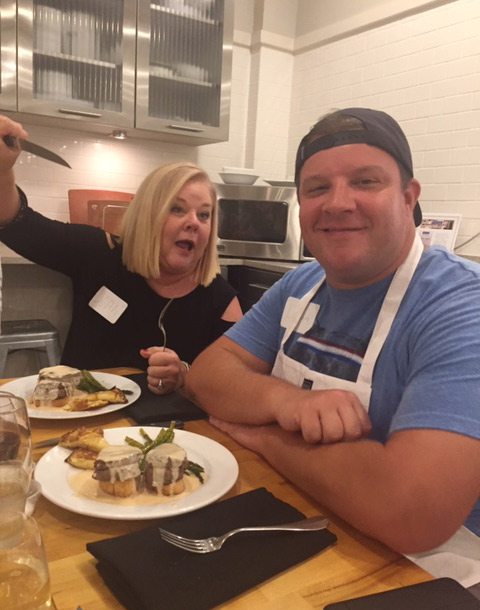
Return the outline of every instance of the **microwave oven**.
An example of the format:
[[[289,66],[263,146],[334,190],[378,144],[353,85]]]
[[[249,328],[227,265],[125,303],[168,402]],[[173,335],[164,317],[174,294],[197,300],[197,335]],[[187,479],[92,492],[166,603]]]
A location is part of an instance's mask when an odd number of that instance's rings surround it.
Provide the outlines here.
[[[299,219],[299,208],[295,186],[245,185],[217,184],[218,204],[218,237],[217,248],[220,256],[289,261],[307,260],[311,258],[304,247],[301,235]]]

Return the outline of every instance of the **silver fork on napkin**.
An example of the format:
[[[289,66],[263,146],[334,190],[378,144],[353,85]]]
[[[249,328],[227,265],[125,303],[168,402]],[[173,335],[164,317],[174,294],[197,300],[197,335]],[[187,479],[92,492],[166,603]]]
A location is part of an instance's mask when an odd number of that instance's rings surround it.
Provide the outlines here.
[[[163,540],[173,545],[188,551],[196,553],[208,553],[219,550],[227,539],[236,534],[243,532],[287,531],[294,531],[298,532],[305,531],[315,531],[325,529],[328,524],[328,519],[321,516],[317,516],[298,521],[284,524],[268,526],[244,527],[234,529],[218,537],[210,537],[202,539],[195,539],[187,538],[159,528],[160,535]]]

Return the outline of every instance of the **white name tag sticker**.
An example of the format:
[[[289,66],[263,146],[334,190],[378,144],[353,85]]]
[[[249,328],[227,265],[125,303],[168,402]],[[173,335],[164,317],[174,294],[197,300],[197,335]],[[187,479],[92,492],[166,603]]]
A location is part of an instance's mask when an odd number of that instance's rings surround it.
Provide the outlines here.
[[[128,303],[119,297],[113,292],[105,286],[102,286],[92,298],[89,303],[89,306],[108,321],[113,324],[117,321],[128,306]]]

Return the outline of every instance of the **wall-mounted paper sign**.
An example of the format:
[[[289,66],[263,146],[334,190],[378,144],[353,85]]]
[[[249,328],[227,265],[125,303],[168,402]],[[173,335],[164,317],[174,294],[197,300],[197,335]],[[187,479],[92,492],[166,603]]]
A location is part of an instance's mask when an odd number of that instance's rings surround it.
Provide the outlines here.
[[[452,214],[448,213],[442,214],[436,214],[424,213],[422,223],[417,230],[425,246],[436,245],[442,246],[453,252],[458,232],[461,219],[461,214]]]

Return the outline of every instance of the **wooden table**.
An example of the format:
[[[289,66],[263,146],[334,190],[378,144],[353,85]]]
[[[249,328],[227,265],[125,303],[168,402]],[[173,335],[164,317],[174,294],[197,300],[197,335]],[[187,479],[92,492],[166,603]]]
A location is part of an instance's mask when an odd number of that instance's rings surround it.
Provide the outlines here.
[[[233,453],[239,464],[239,478],[226,497],[234,496],[264,486],[278,498],[290,504],[308,516],[323,513],[331,519],[330,529],[338,538],[337,544],[323,551],[316,556],[230,601],[217,608],[233,610],[302,610],[321,609],[329,603],[430,580],[431,576],[402,556],[379,543],[368,538],[333,515],[280,475],[261,458],[238,444],[204,420],[186,423],[186,430],[206,436],[222,444]],[[153,522],[147,521],[120,521],[94,518],[76,514],[61,508],[40,497],[34,514],[42,533],[49,562],[53,597],[58,610],[75,610],[79,605],[85,610],[120,610],[124,608],[109,591],[96,571],[95,560],[85,549],[86,543],[120,535],[147,527]],[[119,412],[84,420],[31,420],[33,442],[54,437],[79,425],[97,425],[105,427],[116,427],[136,425]],[[123,375],[134,373],[134,369],[108,369],[114,373]],[[34,459],[38,460],[47,449],[35,450]],[[195,610],[194,600],[189,610]]]

